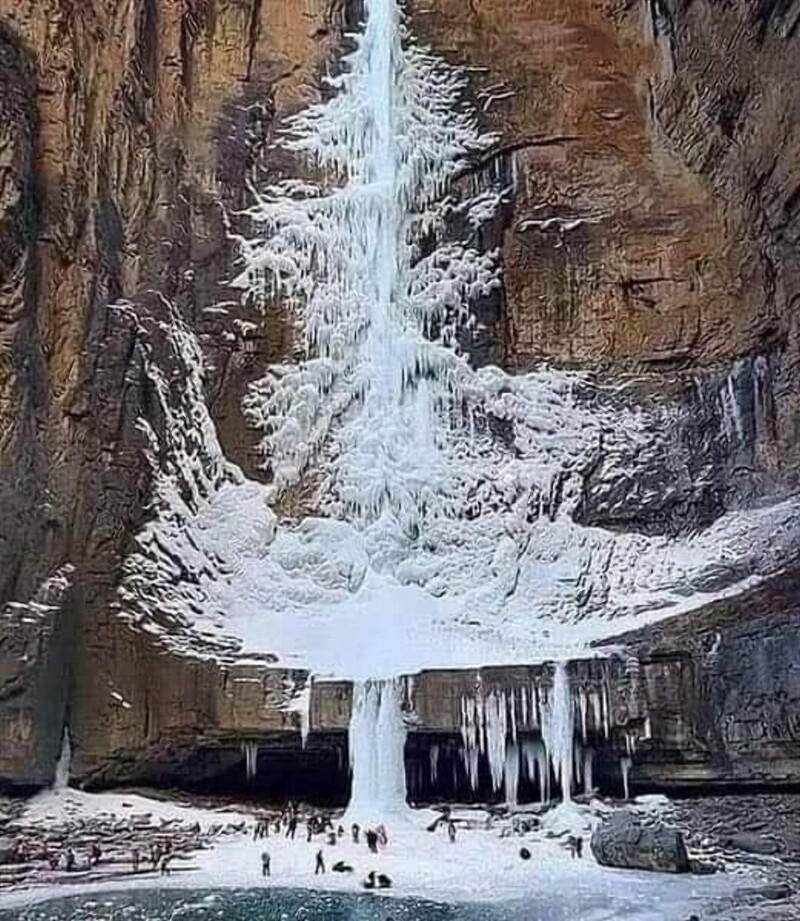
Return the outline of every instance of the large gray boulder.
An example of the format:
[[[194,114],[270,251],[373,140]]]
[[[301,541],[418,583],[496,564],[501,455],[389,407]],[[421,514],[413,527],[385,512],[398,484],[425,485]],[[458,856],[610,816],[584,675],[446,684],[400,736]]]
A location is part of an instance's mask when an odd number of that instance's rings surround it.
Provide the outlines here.
[[[614,813],[593,831],[590,844],[592,852],[600,865],[613,867],[677,873],[689,872],[690,865],[683,837],[680,832],[668,828],[659,822],[650,820],[646,822],[633,812],[621,811]]]

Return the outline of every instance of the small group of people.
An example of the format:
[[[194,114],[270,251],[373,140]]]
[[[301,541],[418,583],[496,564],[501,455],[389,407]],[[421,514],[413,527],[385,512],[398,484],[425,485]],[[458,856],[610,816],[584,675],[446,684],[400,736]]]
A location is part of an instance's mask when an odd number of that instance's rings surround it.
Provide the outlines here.
[[[306,822],[307,843],[311,843],[315,834],[327,834],[326,843],[334,847],[347,833],[342,823],[335,827],[330,815],[310,815]],[[388,845],[389,839],[385,825],[381,824],[374,828],[362,829],[356,822],[350,826],[350,834],[353,844],[359,845],[363,838],[371,854],[377,854],[380,848]],[[285,836],[294,840],[299,819],[297,810],[290,805],[275,824],[276,832],[285,827]],[[256,821],[253,832],[254,840],[269,837],[268,819],[261,817]],[[325,874],[327,869],[323,850],[319,848],[315,855],[314,875]],[[261,854],[261,873],[263,878],[271,877],[271,854],[265,850]],[[343,861],[337,861],[331,868],[333,872],[352,872],[353,868]],[[386,888],[385,884],[381,884],[381,875],[371,874],[374,878],[371,885],[364,884],[366,888]]]
[[[268,817],[264,816],[259,816],[254,824],[253,835],[253,839],[256,841],[269,837],[270,821]]]
[[[137,874],[149,858],[153,870],[159,870],[161,875],[170,875],[172,863],[176,856],[170,839],[166,838],[163,842],[154,842],[150,844],[146,857],[138,847],[134,847],[131,852],[131,863],[133,872]]]
[[[572,859],[576,858],[581,859],[583,854],[583,839],[581,836],[571,835],[567,838],[567,843]]]
[[[46,850],[43,855],[52,871],[57,871],[62,865],[64,870],[71,873],[82,869],[79,865],[77,855],[72,847],[68,847],[61,854],[53,853]],[[98,865],[102,858],[102,851],[98,843],[94,842],[90,845],[88,859],[83,869],[87,869]]]

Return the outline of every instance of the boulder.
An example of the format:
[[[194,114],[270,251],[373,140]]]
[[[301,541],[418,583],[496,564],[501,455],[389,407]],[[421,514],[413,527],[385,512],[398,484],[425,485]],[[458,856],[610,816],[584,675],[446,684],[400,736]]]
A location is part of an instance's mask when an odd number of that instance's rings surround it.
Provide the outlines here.
[[[590,844],[592,852],[599,863],[604,866],[676,873],[690,872],[690,865],[682,833],[655,821],[645,822],[633,812],[621,811],[613,814],[593,831]]]

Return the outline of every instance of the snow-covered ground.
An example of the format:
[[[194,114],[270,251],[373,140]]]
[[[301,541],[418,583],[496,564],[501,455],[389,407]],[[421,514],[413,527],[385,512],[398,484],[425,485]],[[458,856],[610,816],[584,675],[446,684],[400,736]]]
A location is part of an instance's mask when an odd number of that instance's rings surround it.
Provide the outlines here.
[[[0,896],[1,907],[13,907],[77,892],[132,891],[150,887],[191,890],[277,887],[360,893],[366,873],[374,869],[392,878],[391,897],[417,897],[449,903],[524,900],[532,906],[542,903],[574,905],[574,919],[630,918],[675,921],[731,890],[739,874],[721,874],[711,877],[640,873],[602,868],[594,861],[588,848],[589,829],[609,807],[597,801],[590,806],[564,805],[546,813],[539,831],[514,834],[511,820],[474,809],[454,810],[458,830],[455,843],[449,842],[444,824],[435,832],[426,831],[437,812],[408,810],[386,819],[389,843],[378,855],[370,854],[363,840],[355,846],[348,830],[335,846],[323,844],[321,835],[308,844],[302,822],[295,840],[273,834],[266,840],[254,841],[250,834],[225,837],[211,850],[198,852],[187,862],[191,869],[177,871],[168,877],[140,874],[97,884],[35,888]],[[152,800],[128,794],[88,794],[70,790],[39,795],[28,807],[25,824],[52,823],[83,817],[113,814],[122,818],[142,814],[200,824],[204,827],[247,817],[249,829],[254,817]],[[563,842],[567,832],[585,836],[584,859],[572,859]],[[266,850],[271,855],[272,875],[266,880],[261,877],[261,853]],[[660,798],[646,798],[637,808],[659,810],[666,805]],[[315,854],[321,847],[328,872],[315,876]],[[353,873],[332,873],[331,866],[340,859],[353,867]],[[529,861],[521,860],[520,847],[527,847],[533,855]]]

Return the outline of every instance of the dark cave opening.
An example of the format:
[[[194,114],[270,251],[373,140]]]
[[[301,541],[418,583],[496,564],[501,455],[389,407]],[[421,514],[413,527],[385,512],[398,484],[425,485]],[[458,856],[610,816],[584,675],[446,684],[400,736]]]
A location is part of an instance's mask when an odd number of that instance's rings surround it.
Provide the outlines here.
[[[303,802],[323,808],[345,807],[350,797],[351,781],[347,731],[321,733],[311,732],[304,746],[299,734],[284,734],[199,748],[175,764],[153,771],[149,779],[161,785],[175,786],[193,793],[242,798],[266,804],[280,804],[288,801]],[[502,786],[495,790],[488,757],[482,752],[478,759],[477,784],[473,789],[467,769],[461,733],[435,733],[410,731],[405,743],[405,766],[407,801],[416,807],[450,803],[498,805],[506,802],[506,793]],[[601,795],[620,798],[623,794],[623,783],[619,757],[606,745],[592,747],[593,790]],[[541,802],[540,778],[537,773],[533,778],[521,766],[516,799],[520,805]],[[549,789],[551,798],[558,795],[558,785],[550,768]],[[572,792],[577,795],[584,787],[577,781]]]

